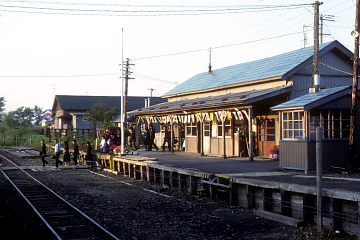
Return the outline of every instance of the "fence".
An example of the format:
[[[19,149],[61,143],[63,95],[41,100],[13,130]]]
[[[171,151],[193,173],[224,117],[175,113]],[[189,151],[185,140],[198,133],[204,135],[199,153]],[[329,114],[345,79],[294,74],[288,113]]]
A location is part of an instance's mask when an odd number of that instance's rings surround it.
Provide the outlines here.
[[[2,135],[4,136],[0,136],[0,145],[3,146],[19,146],[30,147],[35,148],[40,146],[40,142],[39,142],[32,136],[25,137],[15,136],[8,136]]]
[[[95,131],[92,129],[50,129],[47,135],[51,137],[61,137],[68,136],[75,137],[80,135],[85,136],[95,136]]]

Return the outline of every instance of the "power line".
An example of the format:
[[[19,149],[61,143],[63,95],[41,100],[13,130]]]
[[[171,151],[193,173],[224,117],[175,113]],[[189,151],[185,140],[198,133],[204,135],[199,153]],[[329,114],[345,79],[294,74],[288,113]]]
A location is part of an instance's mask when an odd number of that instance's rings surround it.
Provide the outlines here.
[[[178,85],[178,83],[176,82],[169,81],[156,78],[152,77],[137,73],[133,73],[133,75],[141,77],[147,79],[155,81],[164,83],[174,85]]]
[[[70,75],[23,75],[7,76],[5,75],[1,76],[0,74],[0,78],[63,78],[80,77],[89,77],[104,76],[108,76],[119,75],[120,73],[108,73],[103,74],[88,74]]]
[[[302,31],[299,32],[289,33],[277,36],[260,39],[244,42],[237,43],[226,45],[216,47],[212,47],[212,49],[217,49],[231,47],[240,45],[247,44],[264,41],[273,39],[278,38],[285,37],[291,35],[299,34],[304,32]],[[203,51],[208,51],[208,48],[203,48],[205,49],[200,49],[187,51],[174,53],[159,55],[138,58],[132,60],[142,60],[154,58],[165,57],[177,55],[185,54]]]
[[[291,9],[297,8],[301,6],[306,6],[310,4],[282,5],[267,5],[249,6],[251,7],[246,6],[225,8],[203,9],[180,9],[158,10],[160,9],[152,10],[133,10],[123,9],[119,10],[107,9],[92,9],[70,8],[44,7],[28,6],[7,5],[1,4],[0,8],[6,8],[4,9],[0,9],[0,11],[28,13],[47,14],[79,15],[91,15],[114,16],[134,16],[132,17],[141,16],[172,16],[195,15],[201,15],[224,14],[246,13],[255,12],[272,11],[276,10]]]
[[[0,78],[62,78],[85,77],[108,76],[120,75],[118,74],[120,73],[99,73],[95,74],[87,74],[65,75],[17,75],[13,76],[7,75],[0,76]],[[216,47],[212,47],[212,49],[217,49],[236,46],[240,45],[253,43],[283,37],[296,34],[303,33],[302,31],[300,32],[296,32],[272,37],[244,42],[226,45]],[[203,51],[208,51],[208,48],[203,48],[205,49],[200,49],[174,53],[145,57],[134,59],[132,60],[143,60],[155,58],[166,57],[184,54],[186,54]],[[177,85],[177,83],[159,79],[135,73],[133,74],[136,75],[149,79],[165,83]]]
[[[260,8],[283,8],[290,7],[309,6],[313,4],[291,4],[269,5],[162,5],[156,4],[158,5],[146,4],[120,4],[98,3],[91,3],[69,2],[55,2],[41,1],[19,0],[7,1],[1,0],[0,2],[11,3],[25,3],[30,4],[57,5],[80,6],[113,7],[131,7],[148,8],[146,7],[153,8],[243,8],[247,9]]]

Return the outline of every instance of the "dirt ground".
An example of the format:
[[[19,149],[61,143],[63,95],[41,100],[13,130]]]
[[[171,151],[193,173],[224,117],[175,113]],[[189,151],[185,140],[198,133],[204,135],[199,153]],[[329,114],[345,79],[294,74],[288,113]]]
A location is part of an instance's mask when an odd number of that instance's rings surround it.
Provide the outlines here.
[[[85,169],[77,169],[72,167],[56,169],[48,165],[42,169],[29,172],[52,189],[95,220],[111,232],[121,239],[137,240],[142,239],[175,239],[195,239],[199,240],[206,239],[314,239],[357,239],[357,238],[345,235],[341,232],[337,233],[329,229],[325,229],[322,236],[318,235],[316,229],[312,226],[298,228],[286,226],[278,223],[260,218],[248,211],[237,208],[231,208],[221,203],[213,202],[207,199],[170,189],[164,192],[157,186],[102,171],[92,172]],[[23,160],[17,159],[18,164],[35,165],[40,166],[40,160]],[[0,205],[0,209],[12,207],[19,208],[12,200],[12,204]],[[9,188],[1,187],[1,194],[6,194]],[[1,179],[4,187],[6,181]],[[4,220],[7,216],[0,216]]]

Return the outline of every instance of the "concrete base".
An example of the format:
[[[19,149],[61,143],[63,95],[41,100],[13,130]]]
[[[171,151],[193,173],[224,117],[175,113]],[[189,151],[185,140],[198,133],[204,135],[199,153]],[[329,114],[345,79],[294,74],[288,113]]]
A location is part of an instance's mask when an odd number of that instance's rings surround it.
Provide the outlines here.
[[[303,221],[301,220],[290,217],[285,216],[270,212],[261,210],[254,210],[254,212],[257,216],[274,221],[291,226],[299,227],[303,225]]]

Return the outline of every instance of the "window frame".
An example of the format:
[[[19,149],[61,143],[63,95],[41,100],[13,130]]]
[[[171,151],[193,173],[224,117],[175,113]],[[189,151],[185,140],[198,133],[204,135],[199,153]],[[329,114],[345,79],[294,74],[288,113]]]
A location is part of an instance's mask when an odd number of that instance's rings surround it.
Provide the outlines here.
[[[350,133],[350,109],[322,109],[317,112],[313,112],[310,116],[309,126],[310,140],[315,140],[316,127],[321,127],[323,130],[323,140],[348,140]]]
[[[197,137],[197,122],[189,122],[191,123],[187,123],[186,126],[186,137]]]
[[[285,111],[281,112],[281,128],[282,140],[299,141],[305,140],[305,112],[300,110],[298,111]]]
[[[259,126],[258,136],[259,142],[265,142],[270,141],[274,142],[276,139],[276,126],[275,119],[273,118],[270,119],[261,119],[260,118],[258,128]]]

